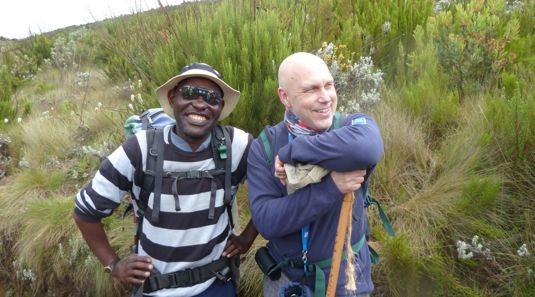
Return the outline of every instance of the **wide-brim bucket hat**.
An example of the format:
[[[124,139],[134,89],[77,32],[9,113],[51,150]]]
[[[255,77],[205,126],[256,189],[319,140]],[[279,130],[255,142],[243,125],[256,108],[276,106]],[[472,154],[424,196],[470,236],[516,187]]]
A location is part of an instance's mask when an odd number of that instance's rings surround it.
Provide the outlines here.
[[[194,77],[203,78],[210,80],[219,86],[223,92],[224,107],[221,112],[219,120],[225,119],[235,108],[240,98],[240,92],[231,87],[224,81],[219,73],[209,65],[204,63],[196,63],[185,66],[178,75],[170,79],[159,87],[156,91],[157,97],[165,113],[174,118],[174,113],[168,101],[168,92],[178,85],[183,80]]]

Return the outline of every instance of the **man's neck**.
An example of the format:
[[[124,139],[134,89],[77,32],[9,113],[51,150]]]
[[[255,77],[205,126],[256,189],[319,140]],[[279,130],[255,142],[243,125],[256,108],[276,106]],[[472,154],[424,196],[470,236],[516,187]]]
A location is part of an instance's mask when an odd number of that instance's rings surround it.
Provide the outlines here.
[[[171,141],[175,146],[181,150],[188,152],[195,152],[203,150],[209,147],[210,142],[211,138],[211,134],[206,135],[204,139],[200,139],[197,141],[187,140],[182,137],[177,133],[175,129],[172,129],[171,137]]]

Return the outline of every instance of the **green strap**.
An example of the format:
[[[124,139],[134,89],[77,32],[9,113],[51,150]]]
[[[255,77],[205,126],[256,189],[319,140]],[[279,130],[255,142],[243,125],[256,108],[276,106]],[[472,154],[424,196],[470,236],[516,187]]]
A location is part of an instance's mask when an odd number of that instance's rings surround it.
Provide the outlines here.
[[[261,141],[267,158],[266,159],[268,163],[268,164],[270,167],[273,163],[273,153],[272,153],[270,141],[266,133],[267,133],[265,128],[260,134],[259,137]]]
[[[323,270],[331,266],[332,262],[332,258],[328,258],[317,262],[313,264],[308,264],[307,267],[308,271],[315,271],[315,282],[314,297],[324,297],[326,293],[326,279],[325,274]],[[358,251],[364,247],[366,242],[366,237],[367,236],[363,235],[358,242],[354,244],[351,248],[354,254],[357,250]],[[289,266],[289,259],[286,258],[275,267],[272,269],[276,269],[281,266]],[[342,260],[347,260],[347,253],[344,249],[342,256]]]
[[[368,246],[370,257],[372,264],[378,264],[380,260],[380,257],[378,253],[369,245]]]
[[[339,112],[335,112],[333,122],[331,129],[335,129],[339,128],[341,123],[340,122],[341,116]]]
[[[332,262],[332,257],[315,263],[308,266],[309,271],[315,271],[315,282],[314,297],[323,297],[326,293],[326,278],[323,270],[331,266]],[[378,208],[383,225],[390,236],[395,236],[395,232],[389,220],[378,201],[368,193],[368,191],[361,188],[360,191],[363,197],[365,197],[365,204],[368,205],[375,204]],[[365,246],[366,240],[365,235],[362,235],[361,239],[351,247],[353,252],[359,251]],[[373,264],[377,264],[379,261],[379,255],[371,246],[367,245],[369,250],[370,259]],[[347,253],[344,249],[342,257],[343,261],[347,259]]]
[[[332,258],[329,258],[309,265],[309,270],[315,269],[315,282],[314,297],[321,297],[325,296],[326,292],[326,278],[323,269],[330,267],[332,263]],[[351,246],[353,253],[359,251],[365,246],[366,240],[365,234],[363,235],[358,242]],[[345,249],[342,255],[342,259],[345,260],[347,259],[347,253]]]
[[[380,204],[378,200],[377,200],[367,192],[366,191],[365,200],[365,205],[367,206],[373,204],[377,206],[382,223],[389,236],[393,237],[395,236],[395,232],[386,214]]]
[[[317,265],[314,265],[315,273],[315,282],[314,297],[324,297],[326,293],[326,279],[325,274],[319,265],[315,264]]]

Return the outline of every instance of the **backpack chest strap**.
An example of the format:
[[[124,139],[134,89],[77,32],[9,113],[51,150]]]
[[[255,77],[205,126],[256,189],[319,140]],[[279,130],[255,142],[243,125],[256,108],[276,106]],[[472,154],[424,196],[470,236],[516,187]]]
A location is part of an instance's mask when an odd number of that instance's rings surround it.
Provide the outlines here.
[[[176,212],[181,210],[178,190],[179,188],[179,181],[189,179],[193,180],[208,179],[210,180],[210,205],[208,217],[210,219],[214,219],[215,211],[216,193],[218,189],[218,186],[223,184],[224,178],[225,170],[221,169],[214,169],[210,170],[191,171],[179,172],[164,172],[161,183],[161,188],[165,192],[170,190],[173,195]],[[145,173],[143,189],[151,189],[156,183],[157,176],[150,170]],[[150,191],[143,191],[144,195],[150,194]]]

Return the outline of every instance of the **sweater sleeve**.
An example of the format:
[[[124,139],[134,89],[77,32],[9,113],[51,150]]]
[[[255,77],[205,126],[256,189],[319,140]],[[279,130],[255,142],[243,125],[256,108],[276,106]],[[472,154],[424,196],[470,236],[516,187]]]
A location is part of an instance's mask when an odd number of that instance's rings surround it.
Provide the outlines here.
[[[75,198],[75,211],[81,219],[87,222],[98,222],[103,218],[111,215],[114,209],[118,207],[120,202],[124,196],[132,187],[135,168],[141,161],[140,157],[141,153],[136,133],[136,137],[131,137],[104,160],[101,166],[91,181],[82,188],[77,194]]]
[[[309,185],[289,195],[278,179],[273,176],[273,169],[266,161],[259,139],[252,143],[248,158],[248,186],[250,197],[250,207],[254,224],[262,236],[269,240],[287,235],[297,231],[302,227],[314,221],[339,204],[343,196],[334,183],[330,175],[325,176],[320,183]]]
[[[285,163],[295,165],[296,163],[315,164],[327,169],[342,172],[360,169],[366,169],[378,163],[383,153],[383,143],[378,126],[372,117],[362,114],[353,114],[348,117],[343,127],[316,135],[312,136],[299,136],[279,150],[279,158]]]

